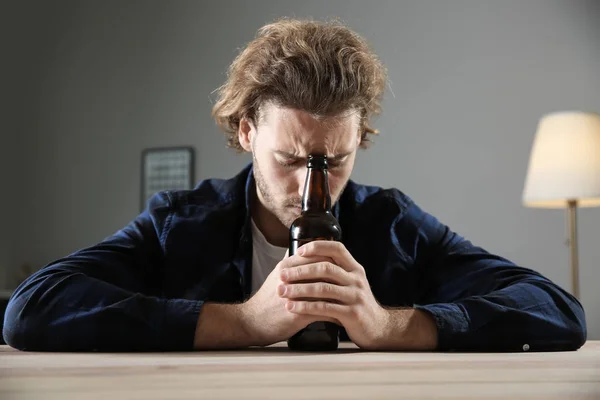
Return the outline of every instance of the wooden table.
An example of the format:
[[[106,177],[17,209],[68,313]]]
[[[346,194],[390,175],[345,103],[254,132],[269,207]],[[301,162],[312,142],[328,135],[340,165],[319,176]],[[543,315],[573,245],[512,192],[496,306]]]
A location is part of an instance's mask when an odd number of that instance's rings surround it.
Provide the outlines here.
[[[517,353],[376,353],[359,351],[352,344],[344,344],[336,353],[293,353],[282,344],[267,348],[225,352],[156,353],[41,353],[19,352],[5,346],[0,346],[0,400],[37,399],[98,399],[107,400],[138,399],[142,400],[161,399],[390,399],[422,398],[472,399],[600,399],[600,342],[589,342],[577,352],[540,353],[529,352]]]

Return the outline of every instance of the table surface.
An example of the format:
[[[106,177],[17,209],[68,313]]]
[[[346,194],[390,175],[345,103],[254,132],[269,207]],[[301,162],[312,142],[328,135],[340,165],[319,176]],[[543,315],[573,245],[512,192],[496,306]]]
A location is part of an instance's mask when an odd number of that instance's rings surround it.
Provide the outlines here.
[[[7,346],[0,346],[0,399],[96,399],[109,400],[132,399],[238,399],[243,398],[266,399],[374,399],[437,398],[452,399],[482,398],[508,399],[600,399],[600,341],[590,341],[577,352],[536,353],[532,352],[510,353],[364,352],[345,342],[338,351],[330,353],[299,353],[288,350],[284,343],[269,347],[234,351],[171,353],[41,353],[16,351]]]

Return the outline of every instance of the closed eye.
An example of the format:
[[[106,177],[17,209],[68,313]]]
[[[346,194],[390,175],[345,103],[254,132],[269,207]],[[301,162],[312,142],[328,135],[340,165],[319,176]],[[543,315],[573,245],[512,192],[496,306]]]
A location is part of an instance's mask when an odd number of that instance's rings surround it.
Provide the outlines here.
[[[306,162],[302,160],[298,161],[279,161],[279,165],[280,165],[285,168],[293,168],[302,167],[306,165]],[[337,169],[343,167],[344,163],[342,162],[329,162],[328,165],[329,169]]]
[[[299,166],[304,163],[301,161],[297,161],[291,160],[293,161],[279,161],[279,163],[282,167],[286,168],[290,168],[299,167]]]

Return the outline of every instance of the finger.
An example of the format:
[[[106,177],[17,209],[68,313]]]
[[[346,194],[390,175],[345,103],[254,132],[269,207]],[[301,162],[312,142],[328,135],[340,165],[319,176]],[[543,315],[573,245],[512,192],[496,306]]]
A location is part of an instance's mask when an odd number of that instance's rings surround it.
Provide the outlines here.
[[[300,282],[319,281],[327,282],[345,286],[351,285],[353,281],[352,277],[349,273],[339,266],[328,262],[319,262],[292,267],[282,270],[281,275],[281,280],[286,283]]]
[[[341,322],[345,320],[351,313],[351,309],[350,306],[323,301],[293,301],[291,300],[286,303],[286,310],[295,314],[310,315],[335,319]],[[338,324],[343,326],[343,322]]]
[[[355,289],[347,286],[341,286],[324,282],[313,282],[309,283],[283,284],[279,285],[277,291],[280,297],[299,300],[320,300],[333,301],[345,304],[354,304],[357,297]]]
[[[347,271],[350,272],[363,268],[352,256],[343,244],[344,243],[333,241],[325,241],[321,240],[319,241],[314,241],[301,246],[298,250],[298,254],[303,257],[312,257],[317,256],[328,257],[332,259],[334,264],[339,265]]]
[[[279,262],[278,266],[282,269],[285,269],[301,265],[319,262],[334,262],[331,258],[326,256],[316,255],[308,257],[301,256],[297,254],[286,258]]]
[[[312,322],[329,322],[342,326],[342,325],[338,319],[330,317],[322,316],[311,315]]]

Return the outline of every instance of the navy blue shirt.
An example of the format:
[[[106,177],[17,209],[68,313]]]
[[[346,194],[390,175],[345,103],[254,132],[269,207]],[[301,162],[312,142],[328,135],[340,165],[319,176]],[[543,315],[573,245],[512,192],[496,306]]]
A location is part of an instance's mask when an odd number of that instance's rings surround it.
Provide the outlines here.
[[[6,342],[17,349],[45,351],[75,351],[192,350],[197,321],[204,302],[234,303],[243,301],[250,296],[252,248],[249,203],[255,187],[251,164],[232,180],[203,180],[194,190],[162,192],[152,198],[147,209],[127,226],[98,244],[51,263],[25,280],[12,295],[6,312],[3,332]],[[438,324],[438,350],[513,351],[575,350],[587,340],[584,310],[574,297],[535,271],[517,266],[472,244],[424,211],[399,190],[365,186],[350,181],[332,211],[342,226],[344,245],[364,268],[376,299],[383,306],[416,308],[430,313]]]

